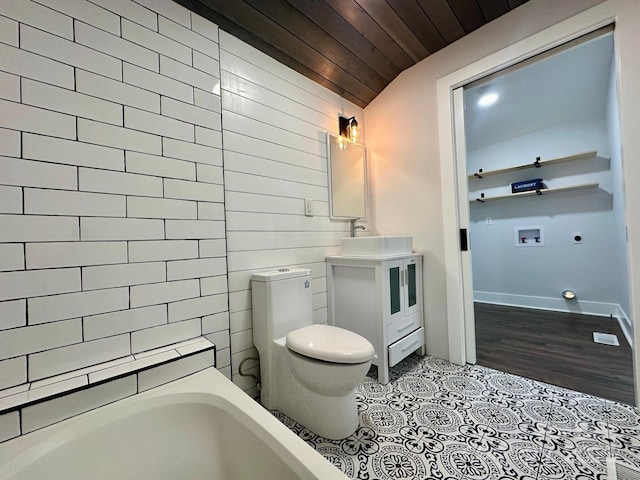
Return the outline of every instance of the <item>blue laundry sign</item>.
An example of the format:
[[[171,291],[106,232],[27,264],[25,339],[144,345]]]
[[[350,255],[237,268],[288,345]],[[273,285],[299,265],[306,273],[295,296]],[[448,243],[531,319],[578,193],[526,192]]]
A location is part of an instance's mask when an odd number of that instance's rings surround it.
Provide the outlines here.
[[[511,185],[512,193],[524,192],[528,191],[537,190],[543,189],[544,187],[542,179],[533,179],[512,183]]]

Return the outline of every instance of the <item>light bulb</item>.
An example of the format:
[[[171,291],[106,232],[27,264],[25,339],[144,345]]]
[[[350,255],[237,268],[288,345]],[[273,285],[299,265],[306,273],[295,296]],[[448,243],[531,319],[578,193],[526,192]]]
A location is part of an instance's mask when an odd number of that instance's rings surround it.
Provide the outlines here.
[[[348,128],[349,128],[349,137],[352,144],[353,144],[357,143],[358,131],[358,124],[355,120],[352,120]]]
[[[478,101],[478,105],[482,107],[487,107],[493,105],[498,100],[499,96],[498,94],[493,92],[489,92],[481,96],[479,100]]]

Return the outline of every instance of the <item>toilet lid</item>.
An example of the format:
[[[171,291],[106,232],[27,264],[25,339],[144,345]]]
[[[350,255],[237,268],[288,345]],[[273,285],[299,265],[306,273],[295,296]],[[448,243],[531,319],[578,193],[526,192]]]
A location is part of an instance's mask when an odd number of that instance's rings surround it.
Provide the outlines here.
[[[373,357],[374,349],[371,343],[363,337],[350,331],[337,327],[321,324],[304,327],[291,331],[286,335],[286,344],[289,349],[295,352],[308,357],[329,362],[349,364],[362,363],[369,361]]]

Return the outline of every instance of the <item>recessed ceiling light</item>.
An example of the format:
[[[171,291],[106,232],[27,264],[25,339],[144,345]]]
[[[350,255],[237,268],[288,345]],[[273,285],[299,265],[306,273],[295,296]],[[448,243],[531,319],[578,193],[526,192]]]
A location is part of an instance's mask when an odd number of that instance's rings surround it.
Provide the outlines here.
[[[480,97],[478,101],[478,105],[482,107],[487,107],[492,105],[498,100],[499,96],[497,93],[493,92],[489,92],[489,93],[484,94]]]

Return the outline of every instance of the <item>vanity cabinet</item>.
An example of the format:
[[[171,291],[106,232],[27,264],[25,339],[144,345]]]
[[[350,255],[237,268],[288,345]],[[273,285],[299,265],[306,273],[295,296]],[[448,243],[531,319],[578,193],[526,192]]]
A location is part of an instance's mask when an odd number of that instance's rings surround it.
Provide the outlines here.
[[[327,257],[328,323],[357,333],[368,339],[374,346],[375,351],[372,363],[377,366],[379,383],[386,384],[389,380],[389,368],[395,365],[412,353],[416,351],[421,355],[425,355],[422,304],[422,255],[413,253],[388,257],[357,257],[337,256]]]

